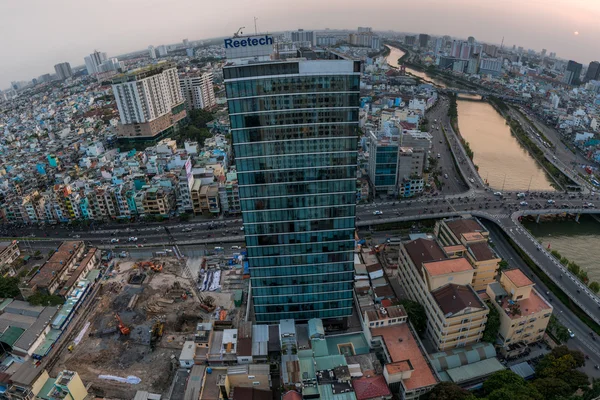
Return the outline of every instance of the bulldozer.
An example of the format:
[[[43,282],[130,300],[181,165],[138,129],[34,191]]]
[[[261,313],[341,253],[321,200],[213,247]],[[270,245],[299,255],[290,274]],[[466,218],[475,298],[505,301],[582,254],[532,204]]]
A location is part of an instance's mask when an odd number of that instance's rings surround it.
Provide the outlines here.
[[[115,319],[117,320],[118,324],[118,328],[121,334],[125,336],[129,335],[130,333],[130,328],[124,324],[120,317],[118,313],[115,313]]]

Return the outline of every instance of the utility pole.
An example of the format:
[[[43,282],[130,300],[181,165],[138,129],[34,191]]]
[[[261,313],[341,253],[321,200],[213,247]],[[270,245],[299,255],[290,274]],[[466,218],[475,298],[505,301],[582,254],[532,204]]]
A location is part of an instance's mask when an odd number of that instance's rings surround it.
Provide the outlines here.
[[[254,17],[254,23],[255,31],[255,35],[257,35],[257,26],[256,21],[259,19],[256,17]]]

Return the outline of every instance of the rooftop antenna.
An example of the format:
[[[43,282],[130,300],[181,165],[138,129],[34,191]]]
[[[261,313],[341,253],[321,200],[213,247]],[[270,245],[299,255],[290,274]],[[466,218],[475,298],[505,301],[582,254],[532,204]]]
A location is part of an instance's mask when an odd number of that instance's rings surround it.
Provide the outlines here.
[[[236,33],[234,33],[234,37],[238,37],[242,34],[244,33],[240,30],[245,29],[245,27],[240,27]]]
[[[256,21],[259,19],[256,17],[254,17],[254,23],[255,31],[255,35],[257,35],[257,26]]]

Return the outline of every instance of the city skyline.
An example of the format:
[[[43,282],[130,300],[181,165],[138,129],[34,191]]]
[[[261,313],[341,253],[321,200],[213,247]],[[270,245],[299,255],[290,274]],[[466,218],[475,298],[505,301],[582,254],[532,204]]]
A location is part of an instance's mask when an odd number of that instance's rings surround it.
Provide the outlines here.
[[[245,24],[247,33],[253,32],[252,17],[239,1],[211,4],[209,9],[204,5],[181,0],[176,4],[130,0],[124,3],[111,0],[106,4],[86,4],[85,8],[70,0],[63,0],[50,4],[35,0],[27,5],[15,4],[0,4],[0,24],[3,28],[3,48],[13,62],[0,64],[0,88],[6,89],[12,81],[27,80],[52,71],[52,65],[67,61],[74,67],[83,65],[83,57],[96,48],[113,55],[146,49],[150,45],[180,42],[184,38],[199,40],[230,35]],[[557,53],[561,58],[572,59],[585,65],[599,57],[600,46],[594,39],[600,32],[595,23],[600,15],[600,5],[591,0],[581,0],[575,4],[562,0],[518,2],[514,0],[503,0],[490,4],[467,0],[460,0],[448,5],[436,0],[423,1],[418,4],[391,5],[380,0],[366,4],[354,4],[352,10],[340,14],[340,9],[349,7],[338,0],[326,4],[310,0],[294,12],[293,21],[285,17],[290,9],[285,5],[266,0],[255,7],[251,13],[257,17],[258,31],[271,32],[297,29],[352,29],[358,25],[373,26],[375,30],[389,30],[461,37],[473,36],[484,42],[499,43],[504,36],[504,45],[510,47],[514,44],[539,51],[544,48]],[[118,6],[121,13],[110,13],[110,29],[103,20],[112,6]],[[164,16],[172,14],[177,23],[165,24]],[[140,23],[136,26],[129,17],[135,12]],[[178,13],[174,10],[188,7],[191,12]],[[19,38],[10,42],[5,38]],[[39,12],[30,13],[33,8]]]

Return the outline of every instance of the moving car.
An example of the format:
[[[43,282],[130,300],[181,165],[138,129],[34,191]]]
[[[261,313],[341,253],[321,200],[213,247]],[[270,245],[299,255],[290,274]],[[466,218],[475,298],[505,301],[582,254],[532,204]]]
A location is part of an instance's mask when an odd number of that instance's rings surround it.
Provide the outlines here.
[[[523,201],[519,203],[521,204],[519,205],[524,206],[528,206],[528,203],[525,201]]]
[[[137,242],[138,238],[136,237],[129,237],[128,240],[130,242]]]
[[[498,196],[502,196],[502,193],[498,191],[493,193],[495,194],[493,195]]]
[[[572,332],[569,328],[568,330],[569,336],[572,338],[576,337],[575,336],[574,332]]]
[[[182,232],[191,232],[192,230],[192,228],[190,227],[186,227],[188,228],[184,228],[183,227]]]
[[[377,210],[373,212],[373,215],[381,215],[384,213],[382,212],[383,211]]]
[[[119,239],[117,238],[112,238],[111,241],[111,243],[118,243],[119,241]]]

